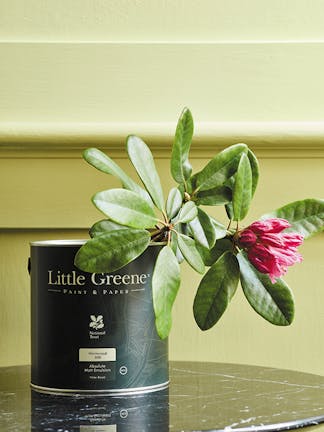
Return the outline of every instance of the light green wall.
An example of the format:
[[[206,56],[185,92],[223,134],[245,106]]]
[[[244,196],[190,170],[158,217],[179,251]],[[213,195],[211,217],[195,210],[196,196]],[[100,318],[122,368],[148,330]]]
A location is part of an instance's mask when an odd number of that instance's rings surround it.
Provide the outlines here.
[[[322,0],[274,0],[270,2],[266,0],[202,0],[198,2],[193,0],[43,0],[2,0],[0,4],[0,38],[4,40],[64,41],[71,40],[150,41],[155,40],[172,42],[176,40],[188,41],[243,40],[315,40],[323,38],[324,33],[323,24],[324,13]]]
[[[80,157],[82,148],[93,144],[102,147],[125,167],[124,150],[121,146],[127,133],[142,134],[154,151],[165,190],[172,184],[168,174],[168,161],[176,119],[184,105],[190,106],[196,121],[196,138],[192,154],[195,170],[200,167],[225,144],[241,141],[251,144],[260,158],[262,175],[255,202],[246,224],[266,212],[293,200],[308,197],[323,197],[324,172],[323,73],[323,2],[289,1],[164,1],[38,1],[2,0],[0,4],[0,180],[0,365],[29,363],[29,278],[26,269],[30,240],[84,237],[89,226],[99,217],[89,202],[93,192],[118,183],[84,165]],[[275,328],[265,322],[253,312],[241,294],[237,295],[217,327],[205,333],[198,331],[194,324],[191,309],[198,279],[190,269],[183,267],[184,280],[174,311],[174,325],[170,340],[170,358],[248,363],[296,369],[323,374],[324,347],[322,341],[324,291],[323,234],[303,245],[304,262],[291,269],[286,279],[294,290],[297,309],[294,325],[287,328]]]

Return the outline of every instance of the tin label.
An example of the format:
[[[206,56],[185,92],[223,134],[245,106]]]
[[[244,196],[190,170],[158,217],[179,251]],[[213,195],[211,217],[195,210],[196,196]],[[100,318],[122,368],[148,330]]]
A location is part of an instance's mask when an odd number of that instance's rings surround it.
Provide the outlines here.
[[[116,349],[114,348],[80,348],[79,351],[79,361],[82,362],[89,362],[87,361],[94,362],[107,362],[116,361]]]
[[[117,428],[116,425],[106,425],[98,426],[94,425],[90,426],[85,426],[81,425],[80,428],[80,432],[117,432]]]

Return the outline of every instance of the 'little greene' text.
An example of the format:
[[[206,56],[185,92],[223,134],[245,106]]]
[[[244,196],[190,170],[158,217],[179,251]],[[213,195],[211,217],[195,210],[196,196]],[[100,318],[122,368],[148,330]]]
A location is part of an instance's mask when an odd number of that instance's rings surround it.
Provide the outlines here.
[[[119,274],[91,273],[91,283],[97,286],[124,285],[141,285],[145,284],[147,280],[150,276],[150,274],[125,274],[123,275]],[[54,272],[53,270],[48,270],[48,285],[63,286],[82,286],[86,285],[87,281],[85,275],[79,274],[75,271],[68,273],[63,273],[59,270]]]

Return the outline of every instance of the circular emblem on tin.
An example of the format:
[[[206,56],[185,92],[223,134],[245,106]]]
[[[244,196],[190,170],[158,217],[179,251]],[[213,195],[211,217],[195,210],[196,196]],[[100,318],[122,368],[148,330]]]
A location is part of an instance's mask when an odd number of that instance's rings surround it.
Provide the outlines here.
[[[91,314],[90,319],[89,327],[95,329],[93,330],[98,330],[104,328],[104,324],[103,317],[102,315],[94,316],[96,315],[92,315]]]
[[[120,417],[124,419],[128,417],[128,411],[125,409],[121,409],[120,413]]]
[[[119,373],[122,375],[126,375],[128,371],[127,367],[125,366],[121,366],[119,370]]]

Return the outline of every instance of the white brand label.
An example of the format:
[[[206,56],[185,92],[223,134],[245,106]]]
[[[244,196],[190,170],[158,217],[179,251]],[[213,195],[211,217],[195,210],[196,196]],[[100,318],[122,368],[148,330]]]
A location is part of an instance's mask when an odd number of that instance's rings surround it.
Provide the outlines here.
[[[79,362],[105,362],[116,361],[116,349],[114,348],[80,348],[79,351]]]
[[[88,426],[80,425],[80,432],[117,432],[117,429],[116,425],[101,425],[103,426],[98,425],[94,425]]]

